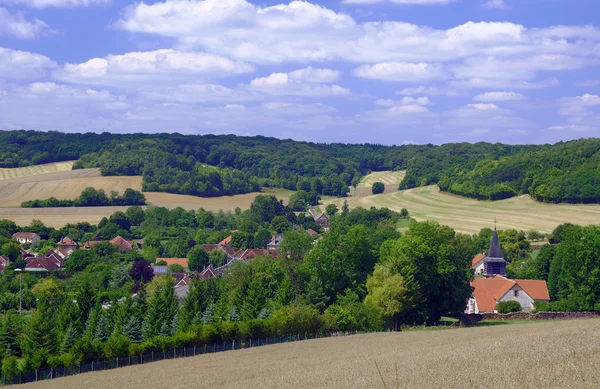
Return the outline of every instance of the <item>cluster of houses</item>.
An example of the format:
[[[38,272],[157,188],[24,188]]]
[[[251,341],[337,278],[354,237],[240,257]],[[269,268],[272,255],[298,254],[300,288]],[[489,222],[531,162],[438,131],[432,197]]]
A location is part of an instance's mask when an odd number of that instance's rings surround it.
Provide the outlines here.
[[[475,277],[471,284],[473,291],[473,297],[468,300],[465,313],[469,314],[490,313],[497,313],[497,307],[500,302],[507,301],[518,301],[525,313],[534,310],[536,302],[549,302],[550,298],[546,282],[542,280],[512,280],[506,277],[506,269],[507,263],[503,256],[496,229],[494,231],[488,252],[477,255],[473,258],[471,267],[474,271]]]

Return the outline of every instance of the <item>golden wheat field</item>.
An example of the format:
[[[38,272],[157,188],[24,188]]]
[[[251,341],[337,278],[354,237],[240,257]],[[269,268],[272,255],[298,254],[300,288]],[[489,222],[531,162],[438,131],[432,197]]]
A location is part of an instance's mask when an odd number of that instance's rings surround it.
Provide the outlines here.
[[[600,319],[545,322],[447,330],[371,334],[303,341],[159,362],[107,371],[91,373],[21,386],[34,389],[169,388],[304,388],[480,388],[597,388],[600,381]]]
[[[570,222],[582,225],[598,224],[600,219],[600,205],[549,204],[537,202],[526,195],[499,201],[480,201],[440,192],[438,186],[428,186],[378,195],[356,196],[348,199],[325,200],[325,204],[334,203],[340,208],[346,200],[351,208],[359,206],[367,208],[374,206],[379,208],[384,207],[397,211],[405,207],[409,210],[411,217],[419,221],[432,220],[451,227],[458,231],[468,233],[477,233],[481,228],[494,226],[494,216],[498,221],[498,229],[513,228],[519,230],[526,230],[535,229],[544,232],[550,232],[558,225],[566,222]]]
[[[74,161],[63,161],[65,162],[60,162],[45,164],[31,166],[18,168],[0,168],[0,180],[45,174],[50,173],[69,171],[71,170],[74,163]]]
[[[108,194],[112,191],[124,192],[128,188],[141,190],[142,176],[114,176],[110,177],[102,176],[99,169],[82,169],[25,176],[0,181],[0,219],[7,219],[15,221],[19,225],[27,225],[34,219],[39,219],[49,226],[56,227],[63,227],[66,223],[87,222],[96,224],[104,217],[108,217],[118,210],[124,210],[128,207],[82,207],[25,209],[19,208],[21,203],[28,200],[41,200],[53,197],[60,199],[75,199],[87,187],[102,189]],[[233,211],[238,207],[242,209],[248,209],[256,196],[261,193],[253,193],[241,195],[209,198],[163,193],[145,192],[146,199],[151,205],[171,208],[198,209],[202,207],[211,211]],[[283,190],[277,190],[270,192],[286,202],[292,192]]]

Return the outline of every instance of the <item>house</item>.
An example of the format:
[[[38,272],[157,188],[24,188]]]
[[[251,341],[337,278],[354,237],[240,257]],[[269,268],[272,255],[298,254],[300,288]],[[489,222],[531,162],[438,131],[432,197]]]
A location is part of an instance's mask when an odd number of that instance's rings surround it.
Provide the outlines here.
[[[477,278],[470,283],[473,288],[473,296],[467,303],[465,313],[469,314],[488,313],[497,312],[496,308],[499,303],[505,301],[518,301],[524,312],[530,312],[535,308],[535,304],[540,301],[545,302],[551,301],[550,299],[546,281],[540,280],[512,280],[502,276],[493,276],[495,277]]]
[[[306,229],[306,233],[312,237],[316,236],[319,234],[314,230],[312,229],[308,229],[307,231]]]
[[[54,253],[64,260],[64,259],[68,258],[68,257],[74,250],[70,248],[69,249],[65,249],[65,248],[58,246],[54,251]]]
[[[121,237],[122,236],[118,236],[109,241],[109,242],[115,246],[121,251],[126,252],[130,251],[134,248],[134,244],[132,241],[128,241]],[[84,243],[83,248],[84,250],[88,250],[101,243],[106,242],[101,240],[95,240],[93,241],[89,241]]]
[[[52,251],[50,250],[42,256],[33,257],[29,257],[25,259],[27,263],[24,270],[27,271],[41,272],[61,270],[65,260]]]
[[[262,256],[270,256],[274,258],[279,258],[279,253],[277,250],[267,249],[246,249],[248,250],[244,250],[244,252],[240,254],[238,258],[243,261],[248,261],[254,259],[255,257]]]
[[[76,249],[77,248],[77,244],[75,241],[68,237],[64,237],[57,243],[57,247],[60,247],[66,250],[70,249],[72,251]]]
[[[166,262],[167,266],[169,266],[177,264],[182,266],[182,268],[186,270],[189,269],[188,258],[157,258],[156,261],[157,264],[163,261]]]
[[[38,243],[41,239],[39,235],[35,233],[25,232],[16,232],[11,236],[21,244],[33,244]]]
[[[199,273],[199,276],[201,279],[216,278],[218,277],[218,273],[215,270],[212,264],[209,264],[209,266],[205,268],[202,272]]]
[[[322,227],[327,228],[329,227],[329,221],[328,217],[324,214],[318,214],[313,208],[309,208],[309,212],[313,218],[316,224]]]
[[[6,256],[2,255],[0,255],[0,273],[3,273],[5,268],[9,266],[10,262],[10,258]]]
[[[476,255],[472,260],[471,270],[472,269],[473,269],[476,276],[481,276],[483,275],[484,265],[484,260],[486,257],[485,253],[483,253]]]
[[[221,250],[226,253],[229,257],[234,257],[236,253],[235,251],[230,245],[226,244],[203,244],[202,247],[205,252],[209,253],[215,250]]]
[[[133,249],[133,243],[129,241],[126,240],[120,236],[117,236],[110,241],[110,243],[118,247],[119,249],[120,250],[125,252],[129,251]]]
[[[177,297],[180,304],[184,301],[187,296],[189,292],[189,289],[192,283],[192,281],[191,277],[187,274],[185,274],[184,277],[177,281],[176,285],[174,287],[174,293]]]
[[[267,249],[277,250],[280,246],[284,238],[283,239],[283,234],[278,234],[274,236],[273,236],[271,241],[267,244]]]

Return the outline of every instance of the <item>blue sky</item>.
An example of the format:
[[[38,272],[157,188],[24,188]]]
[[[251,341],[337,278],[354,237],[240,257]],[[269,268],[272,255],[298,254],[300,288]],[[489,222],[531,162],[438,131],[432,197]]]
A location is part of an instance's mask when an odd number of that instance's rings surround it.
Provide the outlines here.
[[[600,136],[600,2],[593,0],[335,0],[320,1],[174,0],[135,2],[116,0],[0,0],[0,129],[31,129],[73,132],[162,132],[263,135],[322,142],[368,142],[389,144],[467,142],[544,143]]]

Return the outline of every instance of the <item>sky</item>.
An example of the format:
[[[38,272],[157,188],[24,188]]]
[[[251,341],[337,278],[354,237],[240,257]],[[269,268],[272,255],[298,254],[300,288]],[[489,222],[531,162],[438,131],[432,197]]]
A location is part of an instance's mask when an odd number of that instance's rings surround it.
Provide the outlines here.
[[[325,0],[318,1],[180,0],[133,2],[125,0],[0,0],[0,130],[27,129],[77,132],[154,133],[264,135],[305,141],[391,144],[468,142],[545,143],[600,136],[600,0]]]

